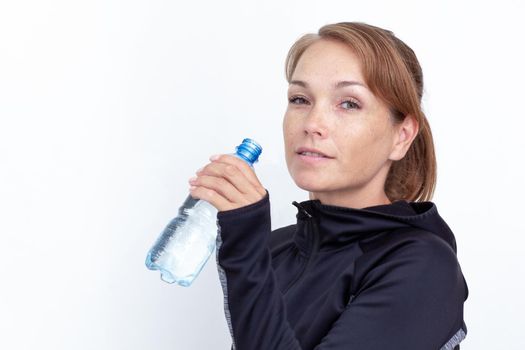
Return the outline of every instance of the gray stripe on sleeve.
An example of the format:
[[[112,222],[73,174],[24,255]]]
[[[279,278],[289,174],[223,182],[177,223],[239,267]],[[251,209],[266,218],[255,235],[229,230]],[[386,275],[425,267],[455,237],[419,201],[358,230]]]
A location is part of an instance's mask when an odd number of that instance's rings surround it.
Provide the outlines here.
[[[454,335],[452,337],[449,341],[440,348],[440,350],[452,350],[466,337],[466,333],[460,328],[458,332]]]
[[[224,307],[225,315],[230,332],[232,339],[232,350],[236,350],[235,339],[233,333],[233,329],[231,321],[231,315],[229,307],[228,299],[228,295],[227,280],[226,274],[223,268],[219,262],[219,251],[222,244],[221,230],[218,219],[217,222],[218,231],[216,241],[216,258],[219,277],[223,292],[224,298]]]

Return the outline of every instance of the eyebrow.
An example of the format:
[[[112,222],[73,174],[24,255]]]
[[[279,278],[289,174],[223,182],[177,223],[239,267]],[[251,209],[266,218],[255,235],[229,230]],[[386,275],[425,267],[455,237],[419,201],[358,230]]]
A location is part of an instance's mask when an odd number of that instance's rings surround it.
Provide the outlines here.
[[[362,83],[355,81],[339,81],[341,82],[337,82],[334,86],[334,88],[339,88],[356,85],[361,86],[366,88],[366,86]],[[308,84],[306,82],[299,80],[293,80],[288,84],[293,85],[298,85],[304,88],[308,88]]]
[[[339,89],[344,87],[349,86],[357,85],[366,88],[366,85],[357,81],[350,80],[343,80],[334,84],[334,88]],[[306,89],[308,88],[308,84],[304,81],[300,80],[291,80],[289,85],[297,85],[301,86]]]

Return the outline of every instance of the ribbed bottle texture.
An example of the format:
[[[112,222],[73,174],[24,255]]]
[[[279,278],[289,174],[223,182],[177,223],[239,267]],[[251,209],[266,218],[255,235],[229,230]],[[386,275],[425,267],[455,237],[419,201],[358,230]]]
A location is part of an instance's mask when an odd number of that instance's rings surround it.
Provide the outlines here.
[[[151,270],[159,270],[163,281],[170,283],[176,283],[182,286],[189,286],[198,275],[214,250],[216,245],[217,229],[217,209],[206,201],[192,198],[190,194],[178,211],[178,215],[168,224],[148,253],[146,259],[146,266]],[[256,142],[250,139],[244,139],[241,145],[237,146],[235,155],[247,162],[251,167],[257,161],[262,149]]]

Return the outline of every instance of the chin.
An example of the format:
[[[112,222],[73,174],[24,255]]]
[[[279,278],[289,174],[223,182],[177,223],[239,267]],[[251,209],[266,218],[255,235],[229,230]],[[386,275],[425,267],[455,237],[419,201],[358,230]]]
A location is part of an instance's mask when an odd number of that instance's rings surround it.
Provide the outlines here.
[[[303,190],[310,192],[319,192],[326,191],[327,189],[325,184],[318,178],[307,176],[303,176],[299,177],[294,177],[293,179],[296,185]]]

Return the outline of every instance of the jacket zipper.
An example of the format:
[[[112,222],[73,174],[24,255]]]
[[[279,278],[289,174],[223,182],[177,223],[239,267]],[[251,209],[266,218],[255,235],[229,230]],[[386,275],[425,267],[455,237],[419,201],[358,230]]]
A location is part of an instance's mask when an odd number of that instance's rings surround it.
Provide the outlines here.
[[[310,241],[312,242],[312,249],[309,254],[308,259],[301,271],[287,287],[284,291],[283,295],[287,293],[302,277],[308,270],[311,264],[314,259],[319,248],[319,234],[317,224],[315,221],[316,220],[305,208],[295,201],[294,200],[293,204],[308,217],[308,224],[311,226],[309,231],[311,235]]]

